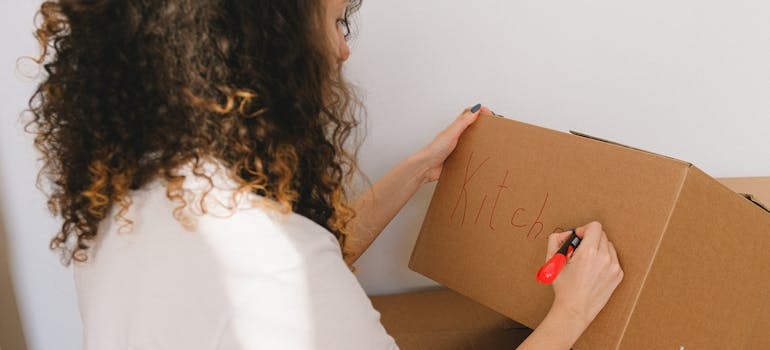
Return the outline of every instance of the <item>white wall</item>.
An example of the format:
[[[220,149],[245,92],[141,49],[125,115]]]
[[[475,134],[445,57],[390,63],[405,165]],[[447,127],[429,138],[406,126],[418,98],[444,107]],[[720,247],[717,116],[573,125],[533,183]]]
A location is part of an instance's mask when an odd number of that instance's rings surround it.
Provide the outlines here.
[[[35,187],[37,157],[32,147],[30,136],[23,133],[19,113],[24,109],[34,87],[33,82],[15,71],[17,57],[26,56],[35,56],[39,53],[33,36],[33,18],[38,1],[20,0],[2,0],[0,4],[0,95],[2,101],[0,105],[0,201],[3,205],[9,263],[28,348],[32,350],[63,349],[80,349],[80,326],[71,274],[59,264],[57,256],[49,251],[48,243],[58,224],[47,211],[44,197]],[[29,73],[31,64],[23,64],[23,71]]]
[[[759,0],[656,0],[625,2],[607,0],[519,1],[504,0],[444,1],[367,0],[360,14],[359,33],[349,65],[350,77],[363,87],[369,112],[368,137],[361,152],[362,168],[375,180],[392,165],[427,142],[463,108],[481,102],[505,116],[560,130],[574,129],[692,162],[714,176],[770,175],[770,150],[767,140],[770,125],[770,2]],[[0,200],[4,205],[12,271],[28,345],[33,350],[80,348],[80,328],[71,277],[46,246],[57,225],[45,209],[43,196],[34,188],[36,165],[30,137],[22,133],[18,119],[33,85],[13,72],[16,57],[38,53],[31,34],[35,0],[0,1],[0,94]],[[433,188],[425,187],[415,197],[359,262],[359,279],[371,294],[411,289],[432,284],[405,267]]]
[[[352,77],[366,90],[369,118],[368,139],[361,153],[363,169],[374,179],[383,174],[388,167],[428,141],[463,108],[481,102],[501,115],[560,130],[575,130],[689,161],[716,177],[770,175],[770,7],[770,2],[759,0],[658,0],[636,1],[596,0],[463,0],[420,1],[392,0],[364,2],[359,21],[360,30],[349,66]],[[361,259],[359,278],[369,293],[386,293],[431,284],[407,268],[408,259],[429,201],[432,187],[420,191]]]

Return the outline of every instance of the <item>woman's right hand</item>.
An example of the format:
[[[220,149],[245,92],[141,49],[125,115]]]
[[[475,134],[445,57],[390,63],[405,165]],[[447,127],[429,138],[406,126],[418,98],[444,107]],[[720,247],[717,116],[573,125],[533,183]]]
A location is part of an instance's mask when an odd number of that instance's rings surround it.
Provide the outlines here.
[[[567,264],[553,283],[555,298],[552,308],[573,316],[575,321],[582,321],[586,328],[606,304],[612,294],[623,278],[623,272],[620,266],[614,245],[608,239],[599,222],[592,222],[576,229],[576,233],[582,240]],[[551,257],[572,232],[553,233],[549,238],[547,259]]]
[[[610,297],[623,278],[623,272],[619,264],[616,251],[598,222],[593,222],[576,229],[576,233],[582,240],[579,246],[553,283],[555,298],[549,313],[537,328],[517,349],[522,350],[561,350],[571,348],[576,341],[608,301]],[[555,254],[561,245],[570,236],[571,231],[549,235],[547,260]]]

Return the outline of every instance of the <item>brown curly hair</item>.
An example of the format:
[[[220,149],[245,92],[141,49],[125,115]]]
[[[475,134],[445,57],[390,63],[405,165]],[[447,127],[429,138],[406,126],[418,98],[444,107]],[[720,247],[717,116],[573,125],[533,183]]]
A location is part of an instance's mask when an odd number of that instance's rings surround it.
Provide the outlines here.
[[[89,243],[98,233],[97,226],[117,204],[117,219],[130,226],[131,220],[124,216],[131,204],[129,193],[158,178],[167,181],[167,196],[185,206],[179,168],[192,162],[197,168],[204,159],[214,158],[227,167],[239,185],[238,193],[251,192],[276,201],[282,209],[306,216],[335,233],[345,253],[346,225],[355,215],[347,202],[346,187],[356,169],[355,151],[344,150],[358,122],[354,115],[361,109],[357,97],[342,78],[340,65],[330,58],[331,43],[322,27],[324,12],[323,0],[176,0],[172,1],[110,0],[61,0],[44,2],[40,7],[35,35],[43,51],[36,61],[44,66],[46,75],[29,102],[32,118],[27,126],[44,160],[38,181],[47,180],[48,204],[54,214],[63,216],[62,228],[51,241],[51,249],[62,251],[65,263],[87,260]],[[361,1],[352,0],[346,14],[354,13]]]

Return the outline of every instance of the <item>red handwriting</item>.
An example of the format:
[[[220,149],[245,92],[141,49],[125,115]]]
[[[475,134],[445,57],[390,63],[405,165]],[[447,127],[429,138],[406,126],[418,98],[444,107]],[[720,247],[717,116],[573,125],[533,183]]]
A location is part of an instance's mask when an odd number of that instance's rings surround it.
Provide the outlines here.
[[[490,217],[489,224],[489,228],[494,231],[495,229],[493,225],[493,220],[492,220],[495,215],[496,208],[499,200],[502,193],[505,189],[508,189],[508,186],[506,186],[506,182],[509,173],[507,169],[506,172],[502,182],[498,187],[499,188],[492,210]]]
[[[527,210],[534,207],[533,203],[526,203],[532,206],[518,206],[509,214],[511,219],[507,220],[508,227],[499,227],[495,224],[498,220],[500,203],[511,200],[505,194],[511,190],[508,182],[510,171],[506,168],[500,182],[496,186],[496,193],[489,209],[485,212],[489,193],[484,192],[483,186],[487,184],[472,181],[474,177],[481,172],[493,170],[483,168],[492,157],[486,157],[474,167],[473,162],[474,152],[471,152],[465,167],[465,171],[462,184],[450,216],[450,222],[458,222],[461,227],[466,224],[466,214],[469,210],[469,198],[481,198],[481,202],[475,214],[472,225],[478,224],[482,215],[488,215],[485,219],[487,227],[490,231],[495,231],[499,228],[506,230],[526,229],[522,233],[526,233],[527,238],[537,238],[543,233],[545,226],[541,220],[549,204],[549,193],[545,191],[543,200],[537,203],[539,210]],[[454,219],[457,215],[461,215],[458,219]],[[538,213],[533,215],[528,213]]]
[[[472,179],[481,168],[491,157],[485,158],[473,172],[468,177],[468,173],[472,160],[473,156],[473,152],[471,152],[465,171],[464,180],[457,200],[454,208],[450,216],[450,219],[453,219],[456,212],[460,203],[461,199],[463,200],[463,212],[462,217],[461,224],[464,224],[465,220],[465,214],[467,210],[468,198],[467,190],[466,186]]]

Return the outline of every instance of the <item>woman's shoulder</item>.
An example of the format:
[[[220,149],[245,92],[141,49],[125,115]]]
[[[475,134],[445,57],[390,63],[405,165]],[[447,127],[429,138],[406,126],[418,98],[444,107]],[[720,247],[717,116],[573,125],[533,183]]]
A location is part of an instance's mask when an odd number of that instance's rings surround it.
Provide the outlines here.
[[[139,294],[154,289],[160,294],[165,290],[183,289],[201,291],[213,279],[242,290],[260,279],[256,277],[274,275],[280,271],[305,271],[311,262],[320,262],[319,257],[341,257],[339,246],[331,233],[310,220],[295,213],[278,210],[269,200],[251,193],[236,193],[219,174],[209,173],[213,182],[194,174],[187,176],[182,188],[181,197],[176,197],[164,180],[155,180],[130,194],[130,205],[126,211],[115,210],[101,222],[86,261],[75,264],[75,275],[80,294],[109,294],[115,292],[103,290],[109,286],[131,286]]]
[[[231,256],[246,255],[263,258],[260,267],[270,262],[288,262],[326,250],[339,254],[339,245],[332,233],[308,218],[284,209],[277,203],[254,193],[241,191],[222,165],[215,162],[207,162],[196,168],[190,166],[181,168],[178,175],[183,176],[183,181],[171,186],[167,180],[156,179],[130,194],[130,205],[126,211],[115,210],[100,223],[96,237],[92,242],[91,257],[100,260],[106,255],[125,254],[131,251],[133,247],[143,254],[159,249],[168,251],[162,254],[172,255],[195,254],[202,247],[215,253],[215,257],[226,262]]]

